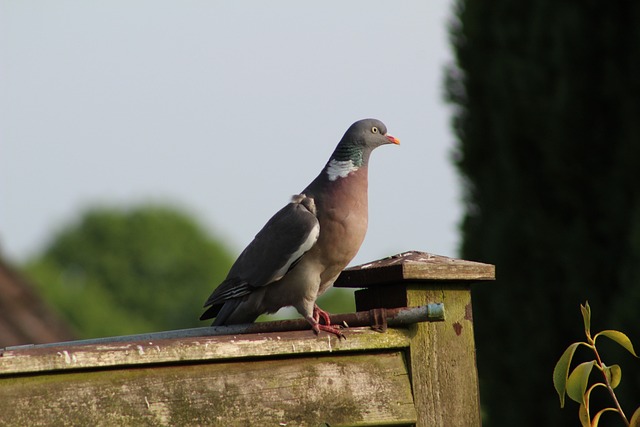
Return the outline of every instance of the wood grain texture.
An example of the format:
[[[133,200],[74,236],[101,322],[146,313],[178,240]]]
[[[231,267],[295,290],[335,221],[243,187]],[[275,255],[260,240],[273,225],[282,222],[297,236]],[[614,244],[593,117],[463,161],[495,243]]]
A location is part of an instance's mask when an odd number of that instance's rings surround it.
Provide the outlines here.
[[[31,349],[27,347],[15,350],[6,350],[0,354],[0,376],[52,371],[65,371],[81,369],[100,369],[123,366],[199,361],[206,360],[212,361],[271,356],[281,356],[286,357],[304,354],[316,354],[336,352],[370,351],[384,349],[405,348],[409,346],[410,340],[407,329],[389,329],[384,335],[369,328],[350,328],[344,332],[348,338],[344,340],[338,340],[335,336],[322,333],[317,337],[310,331],[230,336],[180,338],[155,341],[114,342],[109,344],[86,345],[37,348]]]
[[[476,364],[470,291],[468,286],[450,287],[418,283],[407,285],[407,300],[412,304],[423,304],[427,302],[440,301],[446,305],[446,322],[414,324],[411,328],[413,337],[409,353],[415,404],[419,417],[417,426],[481,426],[477,368]]]
[[[416,419],[407,367],[402,352],[375,353],[246,362],[230,362],[148,368],[132,368],[113,371],[99,371],[0,379],[0,410],[2,424],[31,426],[46,425],[147,426],[201,425],[228,426],[318,426],[324,423],[332,426],[399,425],[414,424]]]
[[[406,280],[415,281],[472,281],[495,280],[495,266],[481,263],[457,259],[416,251],[409,251],[373,262],[360,265],[344,270],[335,283],[335,287],[372,287],[397,284]]]

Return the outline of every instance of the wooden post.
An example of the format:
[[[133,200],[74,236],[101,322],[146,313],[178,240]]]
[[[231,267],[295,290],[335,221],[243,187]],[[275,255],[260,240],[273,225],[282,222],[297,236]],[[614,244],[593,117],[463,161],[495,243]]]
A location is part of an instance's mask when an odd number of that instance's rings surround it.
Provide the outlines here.
[[[342,287],[368,287],[355,292],[357,311],[381,307],[418,306],[436,302],[445,303],[445,322],[418,323],[411,326],[412,337],[408,352],[414,401],[418,420],[416,426],[481,426],[477,368],[476,364],[470,287],[476,281],[495,280],[495,267],[491,265],[449,258],[418,252],[407,252],[386,259],[345,270],[335,286]]]

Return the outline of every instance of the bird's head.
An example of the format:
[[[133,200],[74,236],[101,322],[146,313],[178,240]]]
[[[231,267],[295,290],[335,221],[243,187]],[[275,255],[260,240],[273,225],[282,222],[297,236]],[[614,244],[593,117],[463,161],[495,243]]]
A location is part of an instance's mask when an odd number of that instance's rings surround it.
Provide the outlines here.
[[[382,145],[389,144],[400,144],[399,139],[387,134],[387,129],[384,123],[376,119],[364,119],[358,121],[351,125],[345,133],[335,150],[331,159],[338,162],[345,162],[350,161],[356,167],[366,166],[370,154],[372,150]]]
[[[386,125],[379,120],[375,119],[364,119],[356,122],[350,126],[341,140],[340,145],[353,145],[364,148],[372,149],[385,144],[398,144],[400,143],[399,139],[387,134],[387,130]]]

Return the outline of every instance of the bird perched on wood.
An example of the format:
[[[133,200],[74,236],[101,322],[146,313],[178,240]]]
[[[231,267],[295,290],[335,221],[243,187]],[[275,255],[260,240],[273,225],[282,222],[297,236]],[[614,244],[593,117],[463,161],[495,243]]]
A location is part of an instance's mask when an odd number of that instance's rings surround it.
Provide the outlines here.
[[[321,330],[343,337],[338,327],[331,325],[329,315],[316,304],[316,299],[329,288],[357,253],[364,239],[368,221],[368,164],[372,150],[384,144],[399,144],[399,139],[387,134],[386,126],[377,119],[363,119],[352,124],[342,138],[321,173],[298,195],[272,217],[240,255],[231,268],[226,278],[213,292],[204,305],[207,309],[199,319],[203,320],[215,317],[214,326],[253,322],[261,314],[275,312],[284,306],[293,306],[310,324],[316,335]]]

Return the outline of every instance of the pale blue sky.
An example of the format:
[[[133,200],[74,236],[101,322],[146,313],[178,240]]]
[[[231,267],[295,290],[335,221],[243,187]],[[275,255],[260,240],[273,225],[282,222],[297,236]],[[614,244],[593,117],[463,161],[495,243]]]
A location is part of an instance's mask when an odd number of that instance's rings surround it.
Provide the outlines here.
[[[72,220],[85,208],[96,203],[131,203],[141,201],[166,201],[181,204],[238,254],[269,217],[318,174],[347,127],[359,118],[376,117],[385,122],[391,134],[401,139],[402,146],[386,146],[374,151],[370,166],[370,219],[368,235],[353,265],[409,249],[456,256],[461,208],[459,182],[450,160],[454,142],[450,126],[450,111],[442,99],[443,71],[451,56],[447,36],[451,1],[217,1],[60,1],[0,0],[0,248],[4,255],[18,262],[39,249],[54,230]]]

